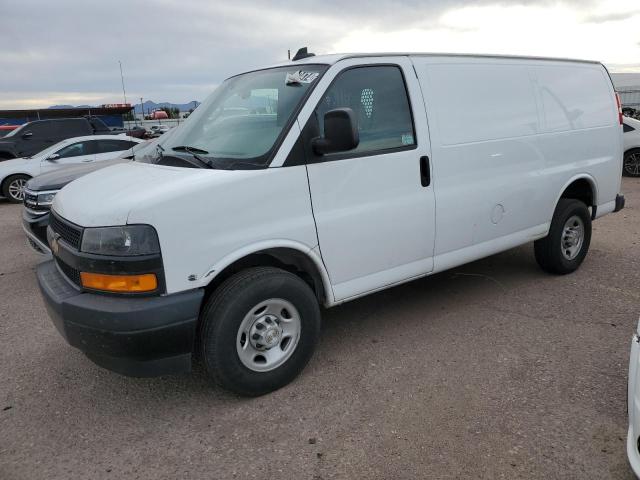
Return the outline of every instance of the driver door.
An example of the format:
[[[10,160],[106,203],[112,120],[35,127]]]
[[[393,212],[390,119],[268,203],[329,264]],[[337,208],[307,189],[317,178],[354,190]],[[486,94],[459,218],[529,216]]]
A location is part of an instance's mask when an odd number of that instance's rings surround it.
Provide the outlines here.
[[[345,65],[322,95],[305,128],[315,130],[323,136],[324,113],[335,108],[351,108],[357,119],[360,141],[358,147],[350,151],[317,156],[312,153],[307,165],[309,183],[321,254],[332,283],[336,301],[348,299],[429,273],[433,268],[435,217],[434,191],[430,181],[429,159],[430,149],[427,122],[420,90],[410,62],[406,57],[386,57],[383,62],[349,66],[349,62],[339,62]]]
[[[84,141],[76,142],[67,145],[58,150],[48,158],[42,160],[42,173],[44,173],[75,164],[89,163],[95,161],[95,140],[88,140]]]

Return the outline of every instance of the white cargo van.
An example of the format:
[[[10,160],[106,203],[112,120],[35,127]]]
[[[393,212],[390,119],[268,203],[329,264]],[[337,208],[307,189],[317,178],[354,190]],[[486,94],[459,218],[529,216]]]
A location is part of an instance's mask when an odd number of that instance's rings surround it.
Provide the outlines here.
[[[562,275],[580,266],[589,248],[592,220],[621,209],[622,127],[620,107],[605,66],[596,62],[509,57],[429,54],[297,56],[297,60],[227,78],[175,133],[132,163],[110,167],[72,182],[55,197],[48,237],[54,259],[39,266],[37,275],[51,317],[65,339],[99,365],[124,374],[145,376],[190,370],[193,356],[199,356],[213,379],[226,388],[247,395],[262,394],[287,384],[302,370],[312,354],[320,333],[320,306],[327,307],[534,241],[536,258],[543,270]]]

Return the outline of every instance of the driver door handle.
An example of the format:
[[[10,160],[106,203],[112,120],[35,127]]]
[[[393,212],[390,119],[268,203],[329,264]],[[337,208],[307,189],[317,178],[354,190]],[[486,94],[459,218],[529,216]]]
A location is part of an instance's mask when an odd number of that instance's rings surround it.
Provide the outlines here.
[[[430,166],[429,161],[429,156],[422,156],[420,159],[420,168],[421,186],[425,187],[429,186],[431,182]]]

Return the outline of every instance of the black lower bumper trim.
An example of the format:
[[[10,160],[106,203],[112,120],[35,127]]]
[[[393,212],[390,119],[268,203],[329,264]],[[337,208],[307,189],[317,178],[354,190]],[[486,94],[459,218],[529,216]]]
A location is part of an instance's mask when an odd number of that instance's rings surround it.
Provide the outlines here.
[[[92,361],[103,367],[128,376],[154,376],[189,371],[191,367],[191,357],[194,345],[197,321],[204,291],[200,289],[165,296],[138,298],[108,296],[81,292],[60,274],[52,260],[40,264],[37,269],[38,281],[50,316],[55,326],[69,344],[83,351]]]
[[[618,212],[624,208],[625,206],[625,199],[624,195],[617,194],[616,196],[614,212]]]

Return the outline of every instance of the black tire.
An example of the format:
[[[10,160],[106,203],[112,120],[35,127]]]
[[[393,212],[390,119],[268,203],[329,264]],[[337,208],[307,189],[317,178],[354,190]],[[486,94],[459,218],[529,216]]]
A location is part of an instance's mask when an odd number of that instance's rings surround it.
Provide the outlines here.
[[[5,179],[2,184],[2,193],[4,197],[8,199],[12,203],[22,203],[23,199],[22,194],[15,194],[12,185],[17,182],[28,181],[31,177],[27,175],[19,174],[10,176]]]
[[[633,149],[628,151],[624,153],[623,168],[622,172],[623,176],[634,177],[640,177],[640,149]]]
[[[535,258],[542,269],[550,273],[559,274],[567,274],[573,272],[580,266],[588,251],[591,238],[591,217],[587,206],[579,200],[561,198],[556,207],[548,236],[542,239],[535,241],[534,246]],[[582,243],[575,258],[567,259],[563,253],[563,240],[565,223],[574,216],[578,216],[582,220],[584,232]]]
[[[292,381],[303,369],[311,358],[319,338],[321,322],[319,305],[314,292],[304,281],[292,273],[274,267],[256,267],[239,272],[222,283],[209,298],[201,314],[200,323],[200,356],[208,374],[219,385],[233,392],[248,396],[258,396],[279,389]],[[237,351],[238,333],[244,318],[259,303],[272,298],[282,299],[291,303],[299,313],[301,329],[297,345],[286,361],[272,370],[264,372],[254,371],[243,364]]]

